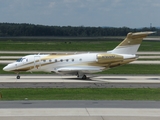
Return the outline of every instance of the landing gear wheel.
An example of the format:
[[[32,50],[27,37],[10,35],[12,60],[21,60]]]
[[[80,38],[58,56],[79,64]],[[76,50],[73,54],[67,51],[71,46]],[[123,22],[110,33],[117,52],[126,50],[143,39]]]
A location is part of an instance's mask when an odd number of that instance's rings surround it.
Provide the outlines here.
[[[83,75],[82,79],[85,80],[87,79],[87,76],[85,75]]]
[[[18,74],[17,79],[20,79],[20,76]]]

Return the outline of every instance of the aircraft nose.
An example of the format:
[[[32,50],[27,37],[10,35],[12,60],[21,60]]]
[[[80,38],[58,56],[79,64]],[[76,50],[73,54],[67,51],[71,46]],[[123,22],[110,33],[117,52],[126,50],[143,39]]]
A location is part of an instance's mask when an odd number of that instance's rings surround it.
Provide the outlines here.
[[[9,71],[9,69],[8,65],[4,67],[3,70],[5,71]]]

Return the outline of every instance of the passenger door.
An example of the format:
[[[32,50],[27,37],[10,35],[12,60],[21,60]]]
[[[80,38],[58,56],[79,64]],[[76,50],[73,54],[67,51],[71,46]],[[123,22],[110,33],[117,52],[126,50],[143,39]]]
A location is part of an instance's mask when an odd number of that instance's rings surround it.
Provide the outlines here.
[[[39,70],[41,67],[41,63],[40,56],[34,56],[34,66],[35,70]]]

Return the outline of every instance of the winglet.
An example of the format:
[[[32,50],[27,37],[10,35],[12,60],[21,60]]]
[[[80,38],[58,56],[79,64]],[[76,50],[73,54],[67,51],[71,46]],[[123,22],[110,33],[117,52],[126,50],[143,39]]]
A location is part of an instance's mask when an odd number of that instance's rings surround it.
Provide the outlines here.
[[[156,33],[157,32],[149,31],[147,32],[141,32],[131,33],[133,32],[128,33],[126,38],[114,49],[112,51],[108,51],[108,53],[124,54],[136,54],[137,51],[143,39],[144,38],[148,36],[150,34]]]

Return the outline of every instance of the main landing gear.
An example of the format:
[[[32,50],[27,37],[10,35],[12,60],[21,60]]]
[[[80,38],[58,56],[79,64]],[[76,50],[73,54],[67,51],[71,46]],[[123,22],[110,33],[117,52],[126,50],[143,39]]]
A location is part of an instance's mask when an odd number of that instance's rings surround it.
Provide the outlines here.
[[[87,78],[86,74],[85,76],[84,74],[82,77],[83,80],[86,80]]]
[[[86,80],[87,78],[88,77],[84,74],[81,74],[77,73],[77,77],[83,79],[81,80]]]

